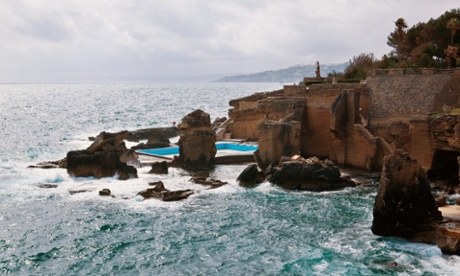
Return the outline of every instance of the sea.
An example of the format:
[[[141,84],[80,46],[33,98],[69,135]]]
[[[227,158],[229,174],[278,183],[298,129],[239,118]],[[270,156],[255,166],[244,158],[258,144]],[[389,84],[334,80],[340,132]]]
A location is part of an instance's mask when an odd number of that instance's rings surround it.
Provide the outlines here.
[[[172,167],[167,175],[148,174],[149,167],[139,168],[139,178],[120,181],[116,176],[101,179],[70,177],[64,169],[32,169],[27,166],[44,161],[60,160],[71,150],[84,149],[90,145],[89,137],[104,132],[171,126],[193,110],[201,109],[210,114],[212,120],[227,116],[229,100],[250,95],[255,92],[272,91],[283,87],[280,83],[57,83],[51,84],[0,84],[0,275],[460,275],[460,256],[443,255],[436,246],[409,242],[403,239],[374,236],[371,231],[372,211],[379,180],[357,175],[353,176],[365,184],[352,188],[325,192],[289,191],[265,182],[253,188],[244,188],[237,185],[236,178],[247,165],[223,165],[212,168],[211,177],[229,183],[219,188],[210,190],[191,182],[189,172]],[[197,192],[183,201],[165,202],[153,199],[143,200],[136,193],[149,187],[148,183],[161,180],[169,190],[192,189]],[[110,189],[115,197],[101,197],[97,192],[104,188]],[[40,188],[40,184],[55,184],[56,188]]]

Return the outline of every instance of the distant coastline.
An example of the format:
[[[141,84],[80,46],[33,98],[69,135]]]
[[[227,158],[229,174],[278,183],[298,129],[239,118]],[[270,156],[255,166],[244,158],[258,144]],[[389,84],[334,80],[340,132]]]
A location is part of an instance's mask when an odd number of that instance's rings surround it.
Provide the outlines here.
[[[257,73],[243,75],[229,76],[220,78],[212,82],[275,82],[292,83],[296,83],[304,77],[314,77],[316,69],[316,64],[310,64],[308,65],[297,65],[289,67],[284,69],[274,70],[265,71]],[[344,71],[348,64],[348,61],[343,63],[331,64],[321,64],[321,74],[325,77],[330,73],[335,72],[339,73]]]

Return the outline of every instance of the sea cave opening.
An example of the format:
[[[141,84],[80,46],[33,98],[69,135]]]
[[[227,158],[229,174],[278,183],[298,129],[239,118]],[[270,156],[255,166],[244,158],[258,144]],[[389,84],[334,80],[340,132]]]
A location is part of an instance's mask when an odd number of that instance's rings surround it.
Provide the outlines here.
[[[433,181],[442,181],[449,185],[456,186],[459,184],[459,163],[457,159],[460,155],[460,152],[454,151],[436,150],[434,155],[432,164],[431,168],[427,172],[429,179]]]

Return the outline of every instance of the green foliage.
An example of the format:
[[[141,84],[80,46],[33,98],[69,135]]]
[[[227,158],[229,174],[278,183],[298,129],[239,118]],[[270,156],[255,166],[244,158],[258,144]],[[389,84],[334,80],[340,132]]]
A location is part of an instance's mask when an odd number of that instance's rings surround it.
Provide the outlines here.
[[[388,37],[387,44],[391,47],[395,49],[397,61],[401,67],[406,67],[410,68],[419,67],[446,67],[445,55],[444,51],[449,45],[456,46],[460,46],[460,35],[455,35],[460,27],[460,9],[453,9],[445,13],[436,19],[431,19],[425,23],[419,23],[405,31],[404,29],[408,27],[403,18],[399,18],[395,23],[395,29]],[[379,68],[391,68],[394,64],[383,58]]]
[[[332,70],[332,72],[328,73],[327,77],[330,78],[336,78],[342,75],[344,73],[337,72],[336,70]]]
[[[377,61],[372,53],[363,53],[353,57],[349,62],[349,64],[340,80],[364,80],[370,70],[372,70],[375,66]]]

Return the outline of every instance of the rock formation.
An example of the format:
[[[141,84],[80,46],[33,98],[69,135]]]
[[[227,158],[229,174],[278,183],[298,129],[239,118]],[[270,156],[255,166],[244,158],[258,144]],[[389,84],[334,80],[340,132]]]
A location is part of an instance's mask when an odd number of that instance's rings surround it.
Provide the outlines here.
[[[101,196],[112,196],[111,190],[106,188],[105,188],[101,190],[100,189],[99,194]]]
[[[175,137],[178,136],[178,131],[177,127],[173,126],[174,127],[167,127],[153,128],[141,129],[129,132],[126,138],[127,141],[135,142],[139,142],[141,140],[159,141],[164,140],[164,137],[169,138]]]
[[[273,163],[277,164],[282,156],[292,156],[300,153],[300,122],[296,121],[291,122],[267,122],[261,123],[258,127],[258,150],[254,153],[256,162],[263,171],[271,164]]]
[[[437,228],[437,239],[436,243],[443,253],[448,254],[460,254],[460,223],[454,223],[454,225],[449,226],[441,226]]]
[[[171,191],[165,188],[163,182],[159,181],[150,186],[154,186],[154,188],[150,188],[142,191],[137,194],[141,196],[145,199],[154,198],[159,199],[165,201],[176,201],[187,198],[188,197],[193,194],[193,190],[185,190]]]
[[[137,178],[137,169],[126,164],[128,151],[123,141],[129,132],[125,131],[116,133],[111,133],[101,132],[90,146],[85,150],[71,151],[67,153],[67,170],[70,175],[77,177],[88,177],[90,176],[98,178],[106,177],[110,177],[118,174],[120,180],[125,180],[131,177]]]
[[[330,160],[322,161],[315,157],[305,159],[297,155],[291,158],[287,157],[283,157],[279,166],[272,166],[267,176],[268,181],[290,190],[296,189],[301,190],[318,191],[331,190],[351,186],[355,186],[355,183],[349,179],[341,177],[340,169]]]
[[[161,161],[163,162],[156,162],[152,163],[151,168],[152,169],[148,172],[150,173],[157,174],[168,174],[168,165],[166,161]]]
[[[47,161],[38,163],[34,165],[31,165],[27,168],[39,168],[43,169],[60,168],[66,168],[67,166],[67,159],[65,158],[57,161]]]
[[[257,184],[261,183],[265,180],[265,176],[263,172],[259,170],[259,169],[256,164],[252,164],[243,170],[243,171],[237,178],[237,180],[240,186],[247,187],[251,187]]]
[[[406,238],[413,238],[420,233],[434,230],[438,221],[442,220],[441,214],[431,193],[429,183],[426,174],[422,169],[419,163],[407,154],[397,150],[393,155],[386,156],[384,159],[384,166],[374,206],[373,215],[372,231],[375,235],[386,236],[394,236]]]
[[[210,178],[209,179],[205,177],[206,178],[198,177],[192,177],[190,181],[195,182],[193,183],[200,184],[206,186],[210,189],[213,189],[218,188],[224,185],[228,184],[228,182],[224,182],[220,180],[216,179]]]
[[[216,141],[216,134],[211,128],[210,115],[201,110],[197,110],[184,117],[178,127],[180,136],[178,144],[179,146],[179,156],[174,163],[179,163],[183,167],[187,169],[200,169],[209,168],[213,163],[217,150],[215,145]]]

